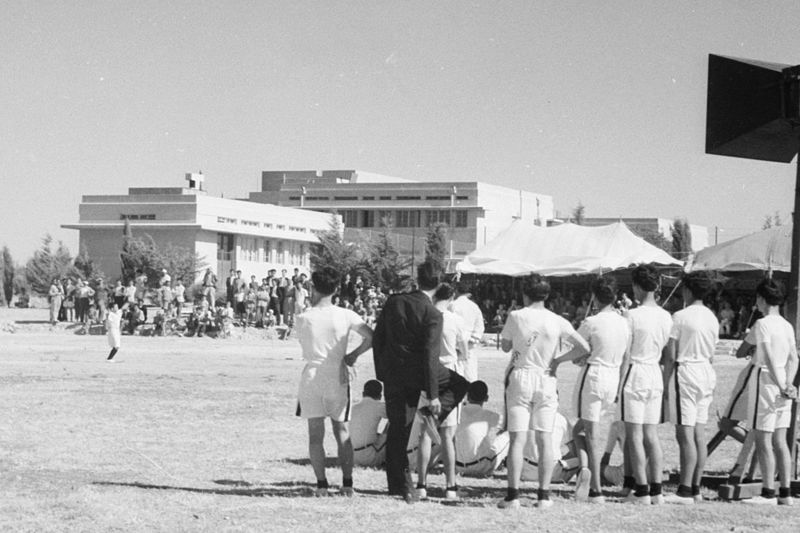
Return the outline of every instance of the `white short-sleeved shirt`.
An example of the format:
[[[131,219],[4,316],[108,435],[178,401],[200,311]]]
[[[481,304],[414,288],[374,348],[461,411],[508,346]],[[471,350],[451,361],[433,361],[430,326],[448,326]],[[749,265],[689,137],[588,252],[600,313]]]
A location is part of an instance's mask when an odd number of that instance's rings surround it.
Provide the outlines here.
[[[381,420],[387,418],[385,404],[382,402],[369,397],[364,397],[360,402],[356,403],[352,406],[351,417],[349,424],[349,432],[352,442],[354,448],[358,449],[376,442],[378,430]]]
[[[631,361],[642,364],[656,364],[660,362],[662,352],[668,341],[672,326],[672,317],[668,312],[660,307],[643,305],[628,311],[628,321],[631,334],[631,342],[630,353]]]
[[[457,348],[460,342],[464,341],[467,335],[462,318],[452,311],[442,310],[443,322],[440,357],[440,362],[446,367],[450,369],[455,369],[458,358]]]
[[[493,438],[499,430],[501,418],[499,414],[484,408],[476,404],[469,403],[461,409],[461,419],[457,428],[455,436],[456,457],[462,462],[470,462],[485,454],[490,450]]]
[[[752,361],[753,365],[769,371],[764,345],[769,343],[773,365],[779,375],[774,376],[776,383],[781,385],[787,382],[786,367],[790,354],[796,354],[796,344],[794,331],[790,323],[780,315],[768,315],[756,321],[744,341],[757,347]]]
[[[462,318],[469,334],[469,341],[476,343],[480,342],[485,329],[483,315],[478,305],[471,300],[465,294],[455,299],[450,305],[449,309],[458,315]]]
[[[302,348],[303,358],[307,361],[308,365],[318,367],[318,372],[338,377],[341,370],[341,364],[347,350],[349,332],[364,323],[360,316],[354,312],[337,306],[329,305],[321,307],[312,307],[296,318],[296,331]]]
[[[676,340],[678,350],[676,358],[677,363],[709,362],[713,356],[719,335],[719,323],[713,312],[700,303],[690,305],[674,314],[670,337]]]
[[[630,340],[630,332],[627,320],[614,311],[608,311],[599,313],[584,320],[578,331],[588,343],[590,347],[590,355],[587,361],[590,364],[613,368],[619,368],[623,361],[625,353],[628,348]]]
[[[501,334],[502,339],[511,341],[513,351],[512,365],[516,368],[537,367],[541,369],[547,369],[560,348],[560,342],[563,336],[574,331],[569,322],[565,319],[546,309],[527,307],[519,310],[513,311],[509,314]]]

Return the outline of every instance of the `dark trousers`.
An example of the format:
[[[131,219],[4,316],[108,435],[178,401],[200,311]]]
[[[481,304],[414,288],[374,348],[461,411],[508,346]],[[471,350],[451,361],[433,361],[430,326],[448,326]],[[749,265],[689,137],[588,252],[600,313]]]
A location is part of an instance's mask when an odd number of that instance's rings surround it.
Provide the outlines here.
[[[389,494],[401,494],[414,488],[408,467],[407,449],[410,431],[414,420],[420,395],[421,389],[398,384],[394,384],[387,381],[385,385],[385,397],[387,416],[389,422],[386,449],[386,470]],[[447,377],[439,382],[439,398],[442,408],[439,418],[440,424],[462,400],[467,393],[468,383],[462,376],[449,369]]]

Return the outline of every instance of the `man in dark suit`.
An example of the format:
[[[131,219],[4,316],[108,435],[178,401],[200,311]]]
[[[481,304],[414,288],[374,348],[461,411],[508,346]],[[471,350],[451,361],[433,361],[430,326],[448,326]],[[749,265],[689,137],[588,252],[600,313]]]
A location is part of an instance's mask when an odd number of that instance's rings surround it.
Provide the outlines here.
[[[430,401],[430,411],[441,423],[465,395],[468,385],[465,379],[442,365],[439,359],[442,330],[442,315],[432,304],[432,296],[440,282],[440,271],[431,263],[425,262],[418,267],[417,276],[420,290],[389,297],[377,321],[373,341],[373,349],[376,377],[384,382],[387,417],[389,421],[386,454],[386,466],[389,494],[402,495],[409,504],[418,499],[408,468],[406,448],[421,392],[425,391]]]

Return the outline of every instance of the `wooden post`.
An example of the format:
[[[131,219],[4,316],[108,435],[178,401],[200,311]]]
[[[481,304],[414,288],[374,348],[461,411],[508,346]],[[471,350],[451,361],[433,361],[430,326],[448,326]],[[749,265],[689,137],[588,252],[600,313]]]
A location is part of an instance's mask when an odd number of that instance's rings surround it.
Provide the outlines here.
[[[797,157],[797,170],[795,188],[795,197],[792,218],[793,225],[792,234],[791,261],[787,303],[787,318],[793,326],[796,337],[800,331],[800,315],[798,311],[798,303],[800,299],[800,153]],[[792,455],[793,475],[797,476],[797,458],[798,449],[796,441],[796,426],[798,402],[796,400],[792,402],[790,424],[787,433],[787,438],[790,451]],[[794,375],[793,383],[795,387],[800,386],[800,370]]]

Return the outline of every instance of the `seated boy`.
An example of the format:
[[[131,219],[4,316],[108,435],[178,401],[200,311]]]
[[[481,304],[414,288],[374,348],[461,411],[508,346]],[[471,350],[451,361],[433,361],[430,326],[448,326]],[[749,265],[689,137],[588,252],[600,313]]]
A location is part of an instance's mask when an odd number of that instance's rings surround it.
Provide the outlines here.
[[[352,406],[352,415],[350,423],[350,435],[354,453],[354,461],[356,465],[370,467],[379,467],[385,462],[385,455],[386,431],[379,432],[382,421],[386,419],[386,413],[385,404],[381,401],[382,395],[382,384],[376,380],[369,380],[364,385],[362,400]]]
[[[509,444],[509,434],[502,431],[500,415],[483,407],[488,398],[488,388],[485,382],[479,380],[470,383],[467,395],[467,402],[461,412],[461,420],[457,428],[455,436],[456,454],[456,469],[460,474],[481,477],[491,476],[503,462],[508,454]]]

